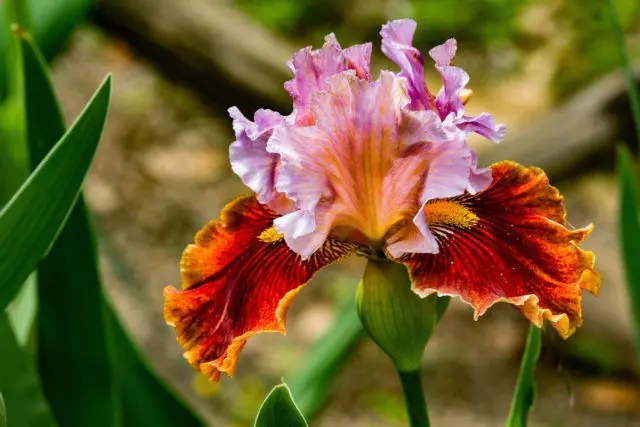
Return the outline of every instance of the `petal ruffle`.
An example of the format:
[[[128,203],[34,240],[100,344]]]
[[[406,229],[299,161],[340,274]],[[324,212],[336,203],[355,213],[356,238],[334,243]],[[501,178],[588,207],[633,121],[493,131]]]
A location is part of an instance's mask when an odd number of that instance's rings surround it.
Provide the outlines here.
[[[581,305],[582,289],[597,295],[600,285],[600,276],[594,269],[594,253],[581,250],[577,245],[590,233],[592,226],[570,231],[565,225],[565,211],[558,191],[550,186],[544,172],[536,168],[526,168],[512,162],[501,162],[492,166],[493,180],[490,188],[475,195],[466,194],[452,199],[435,200],[425,206],[426,222],[438,241],[441,251],[437,254],[419,254],[406,256],[400,260],[409,268],[414,291],[423,297],[435,292],[441,295],[457,296],[474,307],[476,319],[492,305],[501,301],[513,304],[534,324],[540,327],[547,318],[563,338],[569,337],[582,322]]]
[[[343,51],[332,32],[325,37],[325,43],[320,49],[314,50],[309,46],[295,53],[288,64],[289,68],[294,75],[292,80],[285,82],[284,86],[293,99],[295,123],[300,126],[307,126],[314,123],[314,118],[309,108],[312,95],[322,90],[326,89],[327,79],[332,76],[352,68],[360,78],[366,79],[370,78],[370,66],[371,44],[355,45]]]
[[[408,79],[408,91],[410,99],[409,109],[434,109],[434,98],[429,92],[426,86],[424,76],[424,59],[420,51],[412,45],[414,35],[417,25],[415,21],[409,19],[393,20],[383,26],[380,32],[382,39],[381,50],[385,55],[400,67],[401,71],[399,75]]]
[[[450,65],[457,50],[457,43],[455,39],[449,39],[443,44],[432,48],[429,53],[435,63],[435,67],[441,75],[443,83],[442,87],[436,98],[435,104],[439,115],[443,121],[448,118],[461,130],[467,134],[475,132],[495,143],[500,142],[504,137],[506,130],[505,125],[495,123],[493,117],[487,113],[483,113],[478,116],[470,116],[464,115],[464,102],[462,98],[463,91],[469,81],[469,75],[461,68]]]
[[[273,228],[272,224],[277,215],[256,201],[256,197],[243,197],[224,207],[220,219],[211,222],[196,235],[194,244],[186,248],[181,261],[182,292],[170,286],[165,289],[164,313],[166,322],[175,327],[178,341],[186,349],[185,356],[190,364],[212,379],[218,380],[221,372],[233,375],[239,353],[249,337],[259,332],[285,332],[286,313],[292,299],[305,283],[322,267],[351,254],[355,248],[353,244],[329,240],[308,261],[302,261],[299,256],[288,248],[281,236]]]
[[[275,201],[277,197],[274,183],[276,170],[278,162],[278,156],[266,151],[266,144],[272,133],[274,128],[282,122],[282,117],[277,112],[261,109],[257,111],[254,116],[255,123],[249,120],[235,107],[231,107],[228,111],[232,119],[236,140],[230,145],[229,152],[230,161],[232,169],[250,189],[256,193],[259,202],[269,204]]]

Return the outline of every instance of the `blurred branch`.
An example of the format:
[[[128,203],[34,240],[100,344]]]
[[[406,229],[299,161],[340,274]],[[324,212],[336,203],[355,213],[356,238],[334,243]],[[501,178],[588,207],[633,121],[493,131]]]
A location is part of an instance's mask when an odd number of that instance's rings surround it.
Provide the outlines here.
[[[285,63],[296,49],[259,26],[226,2],[211,0],[186,0],[179,2],[171,0],[97,0],[92,15],[94,22],[128,42],[133,48],[146,57],[171,78],[193,89],[206,103],[215,108],[224,110],[233,105],[239,106],[243,111],[250,112],[259,107],[271,108],[286,111],[287,94],[281,85],[290,78]]]
[[[580,92],[565,104],[519,128],[518,132],[509,134],[504,142],[494,148],[482,153],[481,160],[485,165],[504,159],[511,159],[527,165],[535,165],[543,168],[553,180],[567,178],[584,169],[606,166],[608,170],[613,170],[616,142],[633,140],[633,122],[629,110],[629,102],[626,91],[624,76],[618,71],[605,76]],[[640,84],[640,68],[637,67],[634,72],[636,84]]]

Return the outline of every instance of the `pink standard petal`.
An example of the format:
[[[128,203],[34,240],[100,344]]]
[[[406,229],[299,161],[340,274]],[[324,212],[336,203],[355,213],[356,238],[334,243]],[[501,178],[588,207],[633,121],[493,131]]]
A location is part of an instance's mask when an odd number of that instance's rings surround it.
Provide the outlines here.
[[[408,100],[407,80],[384,70],[379,80],[374,82],[358,79],[353,71],[334,76],[328,80],[328,89],[314,95],[310,106],[316,120],[314,126],[300,127],[289,124],[279,127],[269,141],[267,150],[281,155],[281,166],[276,182],[277,189],[295,202],[297,210],[277,221],[276,226],[284,235],[289,247],[306,258],[321,245],[331,229],[342,226],[355,230],[370,242],[382,242],[393,225],[405,220],[411,221],[428,198],[461,194],[467,188],[472,157],[463,139],[453,141],[435,112],[404,110]]]
[[[384,25],[381,30],[382,42],[381,51],[390,59],[400,67],[401,71],[399,75],[406,78],[409,84],[408,89],[410,100],[409,108],[413,109],[429,109],[433,107],[433,96],[428,92],[424,78],[424,59],[420,51],[412,46],[413,37],[417,26],[416,21],[406,19],[392,21]]]
[[[264,204],[268,204],[273,201],[276,196],[275,187],[275,171],[278,161],[278,156],[266,151],[267,140],[271,137],[274,128],[282,122],[282,118],[278,113],[268,110],[258,110],[254,116],[255,123],[249,120],[235,107],[231,107],[228,111],[233,120],[233,128],[237,139],[230,145],[229,154],[232,170],[240,177],[244,184],[256,192],[258,201]]]

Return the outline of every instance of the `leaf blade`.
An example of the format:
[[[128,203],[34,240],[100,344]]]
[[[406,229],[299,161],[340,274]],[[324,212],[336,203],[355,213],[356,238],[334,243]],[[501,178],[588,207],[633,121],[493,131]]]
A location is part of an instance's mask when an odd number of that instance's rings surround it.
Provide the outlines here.
[[[282,383],[274,387],[264,400],[260,408],[255,422],[254,427],[307,427],[308,425],[294,401],[290,391],[286,384]]]
[[[21,285],[43,256],[47,253],[59,230],[66,220],[79,194],[82,183],[95,153],[106,118],[110,92],[110,77],[107,77],[80,116],[64,137],[59,140],[51,151],[29,177],[14,196],[0,212],[0,284],[0,309],[4,309],[15,296]]]

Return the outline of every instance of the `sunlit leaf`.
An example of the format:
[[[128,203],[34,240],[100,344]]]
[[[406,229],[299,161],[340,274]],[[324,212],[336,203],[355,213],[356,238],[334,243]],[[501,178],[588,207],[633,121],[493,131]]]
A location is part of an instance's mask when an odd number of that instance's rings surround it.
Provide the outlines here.
[[[0,340],[2,347],[0,354],[0,391],[5,399],[6,411],[6,420],[11,427],[55,427],[55,423],[40,387],[35,367],[31,363],[31,358],[26,355],[18,343],[8,321],[6,314],[0,312]],[[0,413],[0,426],[3,426],[2,419],[3,415]]]
[[[308,424],[294,402],[290,391],[284,383],[274,387],[263,402],[258,413],[254,427],[306,427]]]
[[[518,378],[515,390],[513,395],[507,423],[507,427],[527,427],[528,417],[533,406],[535,398],[535,371],[541,348],[541,329],[532,324],[530,325],[524,353],[522,359]]]
[[[0,212],[0,309],[4,309],[15,296],[21,285],[47,252],[65,221],[78,196],[83,181],[95,153],[106,117],[110,90],[110,79],[107,78],[74,124],[29,177],[14,196]]]

